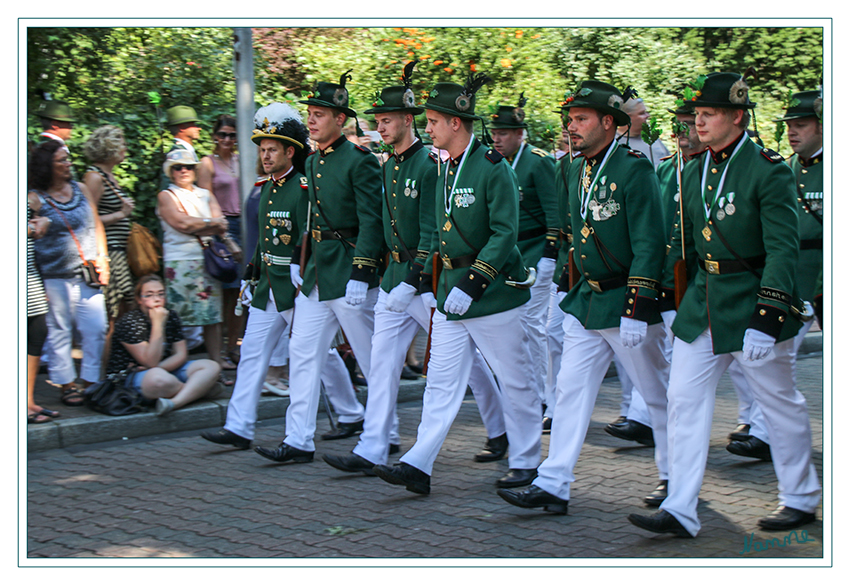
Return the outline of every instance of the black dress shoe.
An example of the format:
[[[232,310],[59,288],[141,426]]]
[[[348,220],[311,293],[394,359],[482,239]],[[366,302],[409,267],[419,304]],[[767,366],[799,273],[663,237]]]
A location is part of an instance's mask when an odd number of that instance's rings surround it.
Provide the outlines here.
[[[543,434],[548,434],[551,432],[552,418],[550,417],[544,417],[542,423],[542,430]]]
[[[542,507],[545,511],[549,511],[555,514],[566,515],[568,507],[568,501],[557,497],[536,486],[532,486],[521,492],[505,489],[498,489],[497,494],[504,500],[512,505],[524,508],[535,508]]]
[[[418,494],[422,494],[426,495],[430,493],[430,476],[418,469],[404,462],[400,462],[391,467],[384,465],[376,465],[373,469],[374,473],[383,480],[391,484],[405,486],[407,490]]]
[[[687,538],[694,538],[681,524],[676,518],[666,511],[662,510],[651,516],[646,516],[635,514],[629,514],[628,518],[629,522],[638,527],[656,533],[672,533],[678,537]]]
[[[204,431],[200,436],[208,441],[218,444],[231,445],[238,449],[245,450],[249,449],[252,441],[223,428],[215,431]]]
[[[405,365],[401,372],[401,379],[410,380],[414,380],[418,379],[422,376],[414,372],[407,366]]]
[[[771,513],[758,521],[758,526],[765,530],[790,530],[809,523],[816,521],[816,517],[814,513],[809,513],[796,509],[785,506],[781,506]]]
[[[627,422],[627,420],[628,420],[626,416],[619,416],[616,420],[609,424],[612,425],[621,425]]]
[[[770,445],[753,436],[749,436],[746,440],[738,441],[732,441],[726,446],[726,450],[731,453],[739,456],[760,459],[764,461],[772,461]]]
[[[668,494],[668,480],[661,480],[656,489],[643,499],[645,504],[651,507],[659,507],[666,498]]]
[[[370,476],[374,476],[375,474],[372,469],[375,464],[358,455],[354,454],[349,455],[323,455],[323,460],[331,466],[341,471],[353,473],[362,472]]]
[[[279,462],[304,463],[313,462],[314,451],[306,451],[297,449],[282,442],[276,449],[270,449],[258,446],[254,448],[255,452],[264,457],[273,461]]]
[[[749,424],[739,424],[734,430],[728,437],[730,441],[741,441],[746,440],[749,436],[750,428],[751,428]]]
[[[644,445],[654,447],[655,445],[652,430],[649,426],[643,424],[626,418],[625,422],[619,423],[617,422],[606,425],[605,431],[614,436],[625,440],[634,441]]]
[[[422,365],[410,364],[406,366],[406,367],[413,372],[417,374],[421,375],[423,371],[423,369]]]
[[[399,444],[390,444],[389,447],[389,454],[391,455],[399,453],[401,448]]]
[[[475,455],[474,460],[478,462],[490,462],[503,459],[507,453],[508,447],[508,439],[506,433],[504,433],[500,436],[488,439],[484,447],[479,453]]]
[[[496,486],[499,488],[507,488],[518,487],[530,484],[537,476],[537,469],[533,468],[531,469],[510,469],[506,475],[496,481]]]
[[[359,432],[363,432],[363,420],[352,423],[338,423],[335,431],[330,431],[320,436],[322,440],[333,440],[344,439],[352,436]]]

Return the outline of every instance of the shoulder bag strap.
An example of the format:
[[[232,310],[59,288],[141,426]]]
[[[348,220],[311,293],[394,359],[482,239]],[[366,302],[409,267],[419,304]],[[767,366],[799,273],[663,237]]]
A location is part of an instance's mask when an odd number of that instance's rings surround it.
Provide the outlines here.
[[[75,234],[63,213],[56,205],[52,200],[50,196],[44,193],[43,199],[55,209],[59,214],[65,224],[77,247],[79,255],[84,263],[86,262],[82,248]]]

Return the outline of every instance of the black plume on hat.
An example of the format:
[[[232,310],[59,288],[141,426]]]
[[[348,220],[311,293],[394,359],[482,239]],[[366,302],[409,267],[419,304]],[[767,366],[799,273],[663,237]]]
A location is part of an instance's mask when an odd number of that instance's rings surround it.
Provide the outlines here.
[[[411,61],[405,65],[401,79],[402,83],[406,89],[410,89],[412,86],[412,73],[414,68],[416,64],[416,61]]]

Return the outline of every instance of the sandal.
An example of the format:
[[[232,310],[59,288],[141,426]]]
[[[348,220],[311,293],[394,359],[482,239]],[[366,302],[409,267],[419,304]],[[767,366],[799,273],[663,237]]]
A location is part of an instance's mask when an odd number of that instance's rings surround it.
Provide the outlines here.
[[[222,374],[219,374],[218,381],[220,383],[224,386],[227,387],[232,386],[235,384],[235,380],[226,377]]]
[[[222,355],[220,363],[222,370],[236,370],[237,366],[227,355]]]
[[[57,418],[61,416],[60,412],[42,408],[40,412],[36,414],[41,414],[51,418]]]
[[[84,397],[77,387],[70,387],[72,388],[67,388],[62,391],[61,402],[67,406],[73,407],[84,406]]]
[[[52,418],[46,415],[41,412],[37,413],[28,414],[27,419],[27,424],[41,424],[51,422]]]

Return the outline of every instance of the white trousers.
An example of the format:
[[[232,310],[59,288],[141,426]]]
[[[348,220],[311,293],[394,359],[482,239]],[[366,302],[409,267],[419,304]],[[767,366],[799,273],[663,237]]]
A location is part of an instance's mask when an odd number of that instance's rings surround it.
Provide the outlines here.
[[[716,387],[721,376],[733,361],[739,364],[756,400],[761,406],[771,440],[771,452],[779,486],[779,504],[812,513],[820,501],[820,487],[811,458],[811,433],[805,398],[796,388],[793,377],[794,339],[776,344],[768,358],[754,362],[743,360],[741,351],[717,355],[713,353],[710,331],[706,331],[690,344],[678,338],[674,340],[668,399],[670,472],[668,496],[660,507],[673,515],[693,536],[701,529],[697,514],[698,495],[702,484],[708,453]]]
[[[280,339],[286,336],[288,325],[292,319],[293,309],[278,312],[271,298],[265,310],[250,306],[245,334],[243,338],[235,385],[228,405],[225,429],[250,440],[254,440],[258,405],[266,375],[273,356],[278,348]],[[324,385],[329,399],[341,422],[355,422],[362,419],[363,407],[357,400],[347,369],[335,348],[329,348],[327,355],[327,360],[321,374],[321,381]]]
[[[555,259],[542,258],[536,267],[537,273],[537,279],[530,290],[531,298],[524,306],[526,310],[524,317],[527,328],[533,376],[531,383],[536,390],[541,401],[546,404],[546,396],[545,392],[548,363],[547,323],[551,295],[550,290],[555,267]]]
[[[565,314],[558,305],[566,293],[558,294],[558,283],[551,282],[549,286],[550,293],[549,300],[549,306],[546,329],[547,349],[547,371],[544,389],[544,402],[546,406],[545,417],[553,418],[556,396],[557,378],[560,370],[563,347],[563,322]]]
[[[75,330],[80,334],[83,355],[80,372],[80,378],[88,382],[96,382],[101,379],[101,367],[107,324],[107,319],[102,289],[89,287],[80,276],[68,279],[45,279],[44,284],[49,303],[46,320],[48,328],[46,344],[48,351],[48,367],[50,379],[54,384],[67,384],[75,381],[77,377],[72,355],[72,343]]]
[[[408,348],[420,329],[430,330],[431,311],[420,295],[414,298],[405,312],[392,312],[385,309],[387,293],[381,290],[375,307],[375,328],[372,340],[372,369],[369,386],[364,429],[353,452],[374,464],[387,464],[389,444],[399,442],[396,408],[400,377]],[[476,351],[469,383],[478,404],[489,437],[499,436],[505,432],[505,428],[498,388],[492,374],[480,353]]]
[[[770,442],[767,428],[762,411],[758,403],[754,399],[741,370],[737,363],[733,361],[728,370],[736,389],[739,400],[739,423],[751,425],[749,434],[769,444]],[[796,385],[796,359],[799,349],[814,321],[803,323],[798,333],[793,339],[794,343],[792,368],[794,381]],[[741,411],[746,408],[747,418],[741,419]]]
[[[290,345],[290,376],[289,380],[290,404],[286,413],[286,435],[284,442],[294,448],[307,451],[315,451],[313,438],[315,433],[321,377],[331,343],[339,328],[343,329],[361,371],[366,379],[370,380],[371,341],[374,325],[374,314],[373,309],[378,293],[378,287],[368,291],[364,302],[356,306],[349,305],[343,297],[327,301],[319,301],[318,288],[314,287],[308,296],[301,291],[295,299],[295,308]]]
[[[436,458],[461,405],[474,362],[476,345],[498,379],[506,430],[509,443],[509,467],[517,469],[533,469],[540,461],[541,427],[540,421],[541,403],[536,391],[530,384],[531,366],[526,331],[522,316],[526,309],[522,306],[506,311],[481,317],[450,321],[439,310],[434,313],[432,325],[432,341],[428,375],[423,401],[422,416],[414,445],[400,460],[430,475]]]
[[[655,444],[655,459],[660,479],[667,479],[667,444],[666,390],[670,365],[664,354],[665,332],[661,323],[648,326],[645,341],[638,348],[627,348],[621,345],[619,327],[600,330],[586,330],[575,316],[567,314],[564,320],[564,346],[561,369],[558,379],[557,397],[551,432],[548,458],[540,465],[534,485],[562,499],[570,500],[570,485],[575,479],[573,471],[583,445],[600,386],[613,356],[617,356],[649,408]]]

